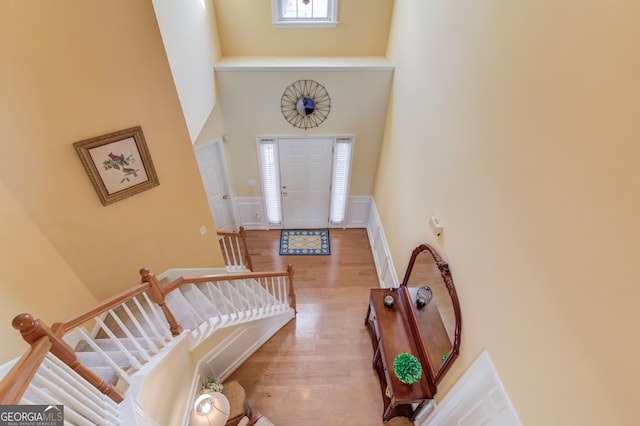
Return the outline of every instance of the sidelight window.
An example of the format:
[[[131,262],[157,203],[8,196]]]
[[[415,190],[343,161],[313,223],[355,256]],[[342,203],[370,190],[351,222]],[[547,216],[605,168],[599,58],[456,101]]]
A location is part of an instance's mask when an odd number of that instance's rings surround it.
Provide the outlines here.
[[[262,178],[263,195],[266,211],[266,217],[269,225],[282,225],[281,212],[281,199],[279,179],[279,170],[276,139],[261,139],[258,144],[260,169]]]
[[[348,193],[351,161],[352,145],[352,138],[337,138],[334,147],[333,167],[331,193],[330,222],[333,224],[340,224],[344,222]]]

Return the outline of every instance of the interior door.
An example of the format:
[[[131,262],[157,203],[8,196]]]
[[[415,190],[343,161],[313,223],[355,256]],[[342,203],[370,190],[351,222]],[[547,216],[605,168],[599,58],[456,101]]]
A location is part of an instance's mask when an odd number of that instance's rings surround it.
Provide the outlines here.
[[[223,154],[222,146],[219,140],[211,143],[195,148],[195,152],[197,161],[214,222],[218,231],[229,232],[235,231],[234,218],[230,195],[229,186]]]
[[[282,195],[283,226],[287,229],[304,228],[323,228],[329,225],[330,192],[332,161],[333,138],[279,138],[278,143],[280,174],[280,180]]]

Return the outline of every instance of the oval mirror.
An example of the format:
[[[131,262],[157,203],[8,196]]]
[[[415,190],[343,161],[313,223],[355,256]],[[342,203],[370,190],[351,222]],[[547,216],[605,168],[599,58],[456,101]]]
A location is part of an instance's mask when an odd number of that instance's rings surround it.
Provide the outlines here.
[[[408,288],[412,302],[412,306],[429,363],[428,370],[434,384],[438,383],[459,354],[461,322],[461,316],[458,298],[448,264],[444,261],[434,248],[426,244],[422,244],[413,250],[402,284]]]

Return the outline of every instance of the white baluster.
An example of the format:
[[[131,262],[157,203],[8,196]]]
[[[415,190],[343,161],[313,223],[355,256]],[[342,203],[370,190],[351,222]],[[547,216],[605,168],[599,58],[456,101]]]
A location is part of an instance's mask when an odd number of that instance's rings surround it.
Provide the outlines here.
[[[137,338],[133,335],[129,329],[120,318],[113,309],[108,311],[114,320],[125,334],[126,336],[136,348],[139,352],[141,357],[146,361],[150,361],[150,357],[147,350],[144,349],[139,343]]]
[[[128,374],[118,366],[98,344],[81,328],[77,328],[76,331],[83,337],[83,341],[87,344],[108,364],[125,383],[130,384],[130,378]]]
[[[150,311],[154,313],[155,325],[160,324],[160,329],[162,330],[166,340],[170,340],[172,337],[170,329],[165,317],[161,315],[160,308],[153,302],[150,299],[146,292],[142,294],[148,306]]]
[[[146,331],[143,328],[138,320],[134,315],[128,306],[126,302],[121,305],[136,328],[144,340],[147,344],[151,352],[157,353],[159,350],[155,344],[150,338]]]
[[[121,343],[120,339],[116,337],[114,333],[107,327],[103,320],[96,316],[95,320],[99,324],[101,328],[108,336],[111,340],[127,357],[132,366],[137,369],[140,369],[142,366],[136,357]]]
[[[164,343],[164,339],[160,332],[157,330],[156,326],[151,319],[147,311],[140,302],[137,297],[132,299],[133,301],[144,318],[146,324],[154,335],[157,343],[156,347],[158,347],[157,345],[165,346]]]

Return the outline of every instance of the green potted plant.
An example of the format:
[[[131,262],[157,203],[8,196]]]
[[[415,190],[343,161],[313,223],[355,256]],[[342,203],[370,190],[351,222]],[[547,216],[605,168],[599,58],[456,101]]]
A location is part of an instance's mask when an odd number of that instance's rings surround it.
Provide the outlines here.
[[[210,376],[208,376],[205,381],[204,381],[200,390],[200,393],[218,392],[222,392],[224,386],[223,385],[220,381],[220,380],[214,377]]]
[[[422,375],[422,367],[418,359],[413,355],[409,353],[400,353],[394,360],[393,365],[394,373],[400,381],[406,384],[412,384],[417,382]]]

